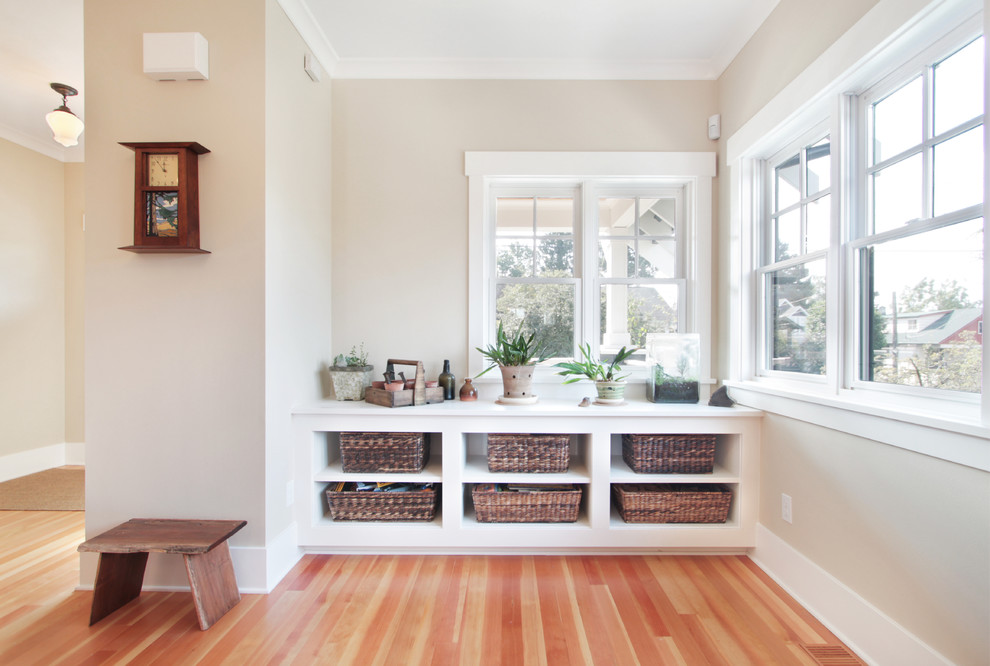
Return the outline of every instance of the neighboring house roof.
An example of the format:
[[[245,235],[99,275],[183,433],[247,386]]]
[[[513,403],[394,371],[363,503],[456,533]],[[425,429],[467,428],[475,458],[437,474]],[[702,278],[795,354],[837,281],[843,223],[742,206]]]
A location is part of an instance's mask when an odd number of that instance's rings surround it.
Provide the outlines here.
[[[934,321],[921,330],[898,333],[898,344],[942,344],[968,326],[974,322],[982,318],[982,308],[961,308],[961,309],[942,311]],[[910,314],[910,318],[920,316],[919,314]]]

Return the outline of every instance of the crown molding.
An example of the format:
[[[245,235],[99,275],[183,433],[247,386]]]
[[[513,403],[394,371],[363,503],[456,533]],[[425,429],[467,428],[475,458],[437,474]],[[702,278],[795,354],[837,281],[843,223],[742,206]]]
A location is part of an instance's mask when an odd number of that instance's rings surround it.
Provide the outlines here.
[[[559,59],[465,59],[359,58],[339,58],[333,77],[344,79],[512,79],[535,80],[714,80],[717,76],[713,63],[707,60],[675,61],[618,61]]]
[[[340,59],[326,35],[303,0],[278,0],[278,4],[283,10],[306,44],[310,48],[320,64],[330,77],[334,77]]]
[[[56,160],[65,163],[84,161],[84,145],[80,136],[80,145],[72,148],[66,148],[56,143],[49,136],[46,141],[11,127],[0,124],[0,138]]]

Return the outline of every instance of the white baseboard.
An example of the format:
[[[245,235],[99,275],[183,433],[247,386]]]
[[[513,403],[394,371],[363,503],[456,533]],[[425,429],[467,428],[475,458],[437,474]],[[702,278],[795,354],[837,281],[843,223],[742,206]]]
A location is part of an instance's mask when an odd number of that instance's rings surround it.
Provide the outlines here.
[[[84,465],[84,443],[60,443],[39,448],[18,452],[0,457],[0,482],[5,481],[69,464],[76,465]]]
[[[953,666],[951,662],[826,571],[806,557],[760,523],[757,527],[757,545],[750,555],[751,559],[840,639],[868,663],[877,665],[908,664],[915,666]]]

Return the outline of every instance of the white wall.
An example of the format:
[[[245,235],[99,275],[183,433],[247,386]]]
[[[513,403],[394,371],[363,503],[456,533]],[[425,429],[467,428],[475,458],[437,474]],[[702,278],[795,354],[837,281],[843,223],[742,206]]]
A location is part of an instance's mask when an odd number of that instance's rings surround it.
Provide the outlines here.
[[[844,588],[926,645],[958,664],[987,664],[990,658],[987,629],[990,625],[990,474],[881,443],[794,420],[785,414],[766,416],[761,474],[761,523],[778,538],[832,577],[836,589]],[[733,134],[878,2],[807,3],[796,0],[784,0],[718,82],[725,138]],[[872,43],[838,54],[831,63],[836,77],[926,4],[923,0],[893,2],[892,20],[869,36]],[[730,265],[729,240],[738,230],[728,207],[733,166],[724,163],[724,138],[720,190],[720,265]],[[719,356],[723,374],[728,370],[728,342],[732,334],[728,301],[720,302],[718,322],[723,342]],[[848,637],[864,629],[840,614],[822,618]],[[794,516],[793,525],[780,520],[781,493],[792,496]],[[729,275],[722,273],[720,293],[729,293]]]
[[[293,522],[292,510],[287,503],[287,485],[294,477],[291,411],[294,404],[325,396],[321,371],[330,360],[330,270],[331,82],[326,75],[317,84],[303,71],[303,57],[308,49],[274,0],[267,0],[266,50],[265,231],[266,499],[266,542],[276,548],[288,542],[295,548],[295,533],[283,534]],[[280,575],[278,564],[273,575]]]
[[[338,80],[334,82],[333,153],[333,288],[334,355],[364,342],[378,373],[388,357],[423,360],[428,377],[437,377],[444,359],[449,359],[459,387],[467,366],[467,252],[467,182],[464,173],[464,151],[711,151],[715,144],[707,139],[707,118],[716,111],[714,82],[468,81],[403,81]]]

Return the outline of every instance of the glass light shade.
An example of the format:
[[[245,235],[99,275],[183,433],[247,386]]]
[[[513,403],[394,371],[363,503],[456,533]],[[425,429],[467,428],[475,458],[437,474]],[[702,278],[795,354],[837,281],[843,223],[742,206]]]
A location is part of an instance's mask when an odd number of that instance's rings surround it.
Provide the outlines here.
[[[84,125],[82,121],[69,111],[60,108],[51,112],[46,115],[46,120],[52,131],[54,140],[66,147],[78,145],[78,137],[84,129]]]

